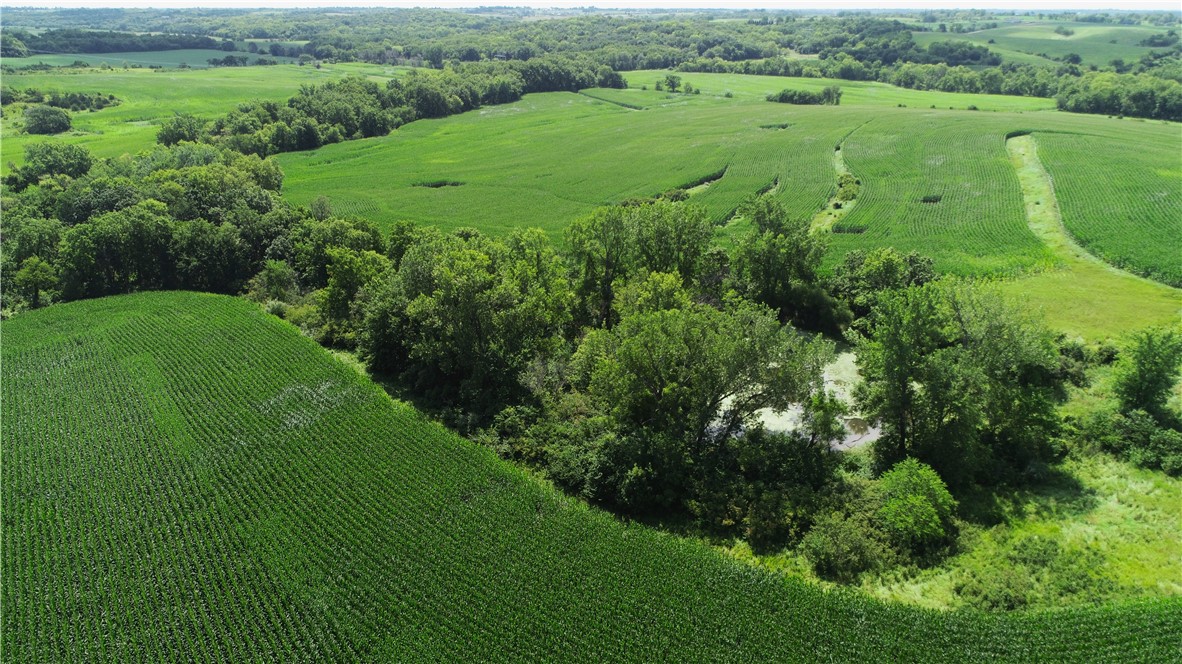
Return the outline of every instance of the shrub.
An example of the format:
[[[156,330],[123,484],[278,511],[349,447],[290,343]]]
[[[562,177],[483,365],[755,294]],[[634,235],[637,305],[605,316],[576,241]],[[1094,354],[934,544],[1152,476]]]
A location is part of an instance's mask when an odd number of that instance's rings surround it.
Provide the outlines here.
[[[25,126],[26,132],[30,134],[56,134],[68,131],[71,127],[71,119],[69,113],[64,110],[47,106],[29,106],[24,112]]]
[[[948,541],[956,531],[952,519],[957,503],[938,474],[930,467],[912,458],[908,458],[898,463],[879,480],[884,494],[884,501],[877,514],[879,522],[894,544],[902,550],[918,553],[928,551]]]
[[[884,541],[884,536],[864,514],[845,515],[834,511],[819,518],[802,541],[801,550],[811,563],[818,576],[829,580],[847,583],[856,581],[863,573],[885,567],[893,558],[892,553]]]

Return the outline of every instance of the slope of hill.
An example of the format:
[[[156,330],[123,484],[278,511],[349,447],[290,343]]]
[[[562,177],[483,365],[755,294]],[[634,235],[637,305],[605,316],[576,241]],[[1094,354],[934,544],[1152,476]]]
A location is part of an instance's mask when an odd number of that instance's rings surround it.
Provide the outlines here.
[[[885,604],[843,591],[830,593],[733,562],[700,545],[623,523],[556,492],[423,418],[285,324],[241,299],[186,293],[152,293],[58,305],[4,323],[2,399],[2,644],[5,661],[580,661],[1011,660],[1163,661],[1175,656],[1182,627],[1182,601],[1166,601],[1031,614],[938,613]]]

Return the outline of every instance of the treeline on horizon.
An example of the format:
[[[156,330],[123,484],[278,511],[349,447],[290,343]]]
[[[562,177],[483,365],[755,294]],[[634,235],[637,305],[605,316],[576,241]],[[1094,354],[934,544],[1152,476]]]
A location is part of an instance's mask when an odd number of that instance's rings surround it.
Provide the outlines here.
[[[173,30],[222,38],[221,49],[246,39],[299,40],[301,45],[276,42],[255,49],[275,55],[307,55],[321,60],[358,61],[443,68],[447,64],[506,61],[531,61],[542,56],[578,55],[619,72],[667,67],[690,71],[797,76],[820,76],[851,80],[875,80],[914,89],[1054,97],[1062,110],[1182,121],[1182,49],[1176,44],[1146,54],[1135,62],[1114,61],[1105,67],[1080,67],[1078,59],[1067,56],[1057,66],[1009,63],[999,66],[1000,58],[986,47],[961,41],[940,41],[921,48],[910,36],[917,28],[897,21],[850,12],[845,15],[806,18],[792,14],[736,14],[747,21],[712,21],[705,17],[672,18],[661,16],[626,19],[596,15],[526,22],[515,17],[432,10],[361,10],[345,15],[314,10],[260,16],[246,12],[192,11],[168,14]],[[93,12],[69,16],[72,21],[94,20],[100,26],[120,16],[121,24],[157,29],[163,19],[150,11]],[[977,21],[988,14],[924,12],[922,21],[965,16]],[[1097,13],[1076,19],[1123,24],[1133,15],[1109,16]],[[1172,13],[1134,15],[1170,26],[1179,21]]]

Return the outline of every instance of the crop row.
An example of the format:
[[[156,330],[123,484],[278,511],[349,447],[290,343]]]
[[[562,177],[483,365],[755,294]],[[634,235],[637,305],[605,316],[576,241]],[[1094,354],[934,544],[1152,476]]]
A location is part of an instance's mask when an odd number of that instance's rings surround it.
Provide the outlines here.
[[[1182,133],[1175,129],[1169,137],[1147,133],[1159,126],[1122,126],[1114,124],[1101,133],[1087,134],[1036,133],[1040,159],[1052,177],[1064,224],[1069,232],[1088,250],[1106,261],[1129,271],[1178,287],[1182,287],[1182,160]]]
[[[1160,659],[1170,656],[1182,623],[1182,602],[1168,602],[1001,617],[968,613],[942,614],[882,603],[851,593],[830,593],[731,561],[700,545],[622,523],[556,492],[386,397],[381,390],[289,327],[242,300],[184,293],[156,293],[59,305],[5,323],[3,415],[2,645],[6,660],[28,662],[112,661],[129,662],[468,660],[517,661],[969,660]]]

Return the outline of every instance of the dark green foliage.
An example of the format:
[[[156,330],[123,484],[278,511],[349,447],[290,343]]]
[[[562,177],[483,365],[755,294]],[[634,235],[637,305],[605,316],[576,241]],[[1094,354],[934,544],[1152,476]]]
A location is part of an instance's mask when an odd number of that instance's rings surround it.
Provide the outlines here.
[[[712,236],[712,229],[702,209],[695,206],[659,200],[632,206],[616,206],[600,208],[591,215],[573,222],[566,229],[566,240],[576,277],[576,288],[580,301],[578,320],[597,326],[611,327],[620,315],[614,310],[615,288],[630,278],[650,272],[677,273],[684,288],[692,286],[706,263],[707,252]]]
[[[359,348],[373,368],[401,375],[420,390],[452,404],[460,399],[469,413],[492,415],[520,390],[518,375],[535,356],[556,346],[570,319],[572,296],[560,263],[541,230],[517,231],[506,241],[493,240],[473,231],[427,238],[406,248],[396,271],[376,285],[366,310]]]
[[[840,105],[841,89],[836,86],[829,86],[818,92],[786,89],[774,94],[769,94],[766,99],[773,102],[802,105]]]
[[[862,410],[882,422],[883,436],[874,446],[880,469],[912,456],[932,466],[956,491],[974,481],[993,483],[1018,480],[1028,465],[1053,457],[1049,443],[1059,428],[1053,400],[1060,386],[1056,374],[1058,362],[1052,337],[1044,325],[986,288],[941,281],[883,296],[872,314],[868,337],[858,340],[858,362],[864,381],[857,394]]]
[[[753,229],[740,243],[735,253],[732,267],[735,284],[746,296],[777,311],[781,320],[806,329],[837,333],[849,322],[849,312],[826,291],[817,272],[826,249],[825,240],[819,235],[811,233],[809,220],[791,219],[773,196],[762,196],[748,202],[741,211],[752,223]]]
[[[6,184],[19,192],[29,185],[36,184],[42,177],[62,175],[74,178],[82,176],[89,171],[93,163],[93,158],[85,147],[55,142],[29,144],[25,149],[25,164],[11,170],[6,179]]]
[[[167,146],[174,145],[183,141],[196,142],[203,137],[205,122],[190,114],[178,114],[163,122],[157,134],[157,141],[161,144]]]
[[[71,127],[71,119],[68,111],[48,106],[35,105],[25,108],[24,113],[25,131],[30,134],[56,134],[68,131]]]
[[[890,246],[869,250],[854,250],[847,253],[835,269],[829,283],[833,294],[842,300],[858,319],[868,316],[880,298],[888,292],[924,284],[936,278],[932,260],[915,252],[903,254]]]
[[[0,105],[7,105],[21,102],[33,104],[43,104],[60,109],[66,109],[76,112],[85,110],[96,111],[107,107],[119,105],[120,101],[112,95],[107,95],[99,93],[86,93],[73,91],[65,93],[55,91],[47,92],[34,88],[23,89],[4,87],[0,89]]]
[[[1182,375],[1182,333],[1172,329],[1151,329],[1135,332],[1128,346],[1122,354],[1114,375],[1114,389],[1124,412],[1140,410],[1150,413],[1161,423],[1176,422],[1179,415],[1167,412],[1165,404],[1170,390]]]

